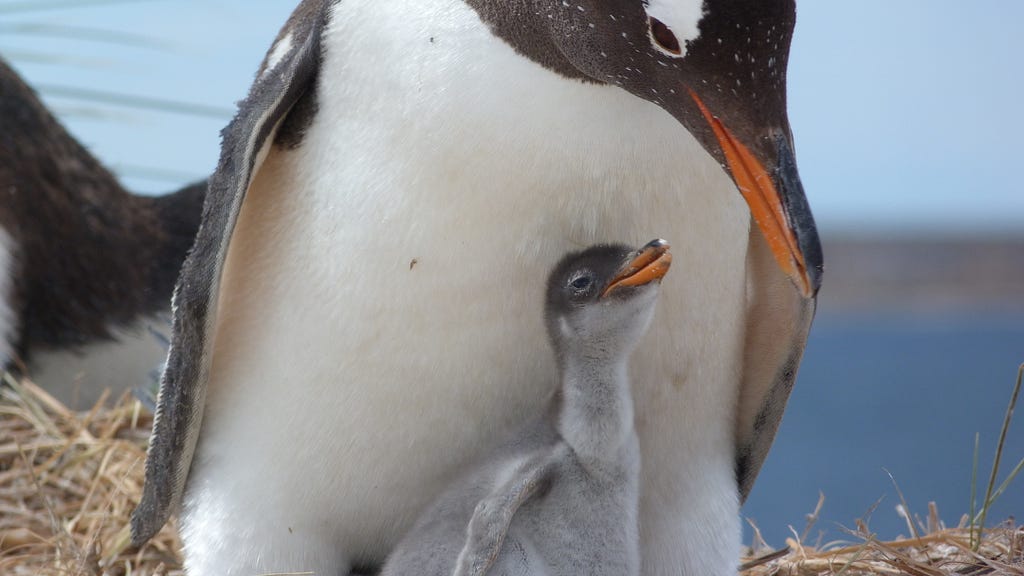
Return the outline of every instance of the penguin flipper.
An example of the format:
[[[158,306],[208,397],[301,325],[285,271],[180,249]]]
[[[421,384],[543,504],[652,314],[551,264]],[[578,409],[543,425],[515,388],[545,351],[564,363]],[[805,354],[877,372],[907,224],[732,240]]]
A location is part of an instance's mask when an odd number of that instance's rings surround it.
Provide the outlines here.
[[[816,308],[816,298],[804,298],[780,269],[757,226],[751,221],[747,263],[747,328],[744,346],[744,362],[735,432],[736,452],[736,476],[741,504],[746,500],[773,442],[795,380]]]
[[[161,380],[152,434],[146,460],[145,479],[142,497],[131,518],[131,540],[133,545],[142,545],[157,533],[180,503],[201,427],[211,358],[212,331],[215,324],[218,291],[229,243],[247,191],[269,148],[277,139],[278,129],[304,95],[314,89],[320,58],[320,45],[330,6],[338,0],[303,0],[286,23],[273,47],[268,53],[247,96],[239,105],[238,113],[222,132],[221,154],[217,169],[210,179],[199,229],[192,249],[182,267],[172,302],[173,323],[169,354]]]
[[[489,494],[479,502],[468,525],[466,541],[457,559],[454,576],[484,576],[497,560],[515,514],[523,504],[540,491],[550,479],[551,472],[559,459],[567,456],[569,452],[566,445],[560,444],[553,449],[534,454],[518,465],[514,471]]]

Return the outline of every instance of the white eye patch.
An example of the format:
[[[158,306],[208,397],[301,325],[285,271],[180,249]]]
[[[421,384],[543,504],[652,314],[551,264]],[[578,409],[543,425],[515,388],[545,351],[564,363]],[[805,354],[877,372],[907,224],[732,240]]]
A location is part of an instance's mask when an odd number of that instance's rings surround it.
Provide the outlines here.
[[[686,43],[695,40],[699,37],[699,24],[705,13],[703,0],[649,0],[646,4],[646,13],[667,27],[678,43],[678,52],[671,51],[665,48],[665,42],[660,42],[654,30],[650,30],[649,34],[652,45],[660,52],[671,57],[680,58],[686,55]]]

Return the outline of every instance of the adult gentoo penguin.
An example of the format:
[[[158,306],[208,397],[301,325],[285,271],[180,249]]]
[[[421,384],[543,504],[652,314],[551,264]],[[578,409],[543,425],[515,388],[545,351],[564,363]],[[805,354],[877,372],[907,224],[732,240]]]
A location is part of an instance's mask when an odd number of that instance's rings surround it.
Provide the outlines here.
[[[548,277],[544,310],[547,330],[557,361],[559,382],[547,411],[505,440],[505,445],[456,480],[429,507],[388,558],[380,576],[451,576],[579,574],[594,576],[635,576],[639,574],[638,520],[640,456],[628,370],[629,359],[654,316],[660,282],[670,268],[671,256],[666,242],[657,239],[638,250],[616,245],[599,245],[565,256]]]
[[[176,289],[173,337],[147,462],[147,481],[133,520],[133,542],[141,543],[157,530],[180,501],[186,568],[192,576],[302,571],[330,574],[379,563],[424,507],[463,465],[491,449],[499,437],[541,411],[554,372],[540,319],[524,312],[542,297],[534,279],[570,249],[610,240],[631,244],[662,233],[687,248],[675,254],[675,266],[687,271],[661,293],[660,312],[632,363],[637,429],[645,465],[641,477],[640,534],[643,575],[733,573],[740,547],[739,509],[767,453],[794,379],[813,314],[822,261],[816,230],[797,173],[785,105],[785,71],[796,10],[791,0],[377,0],[303,1],[275,40],[237,116],[225,130],[220,164],[211,179],[203,222]]]
[[[166,347],[147,330],[147,325],[166,332],[172,292],[178,272],[198,228],[206,185],[201,182],[160,197],[134,195],[125,190],[111,173],[71,136],[42,104],[36,93],[0,58],[0,368],[26,368],[31,378],[69,405],[91,407],[106,387],[122,390],[147,383],[150,371],[166,356]]]

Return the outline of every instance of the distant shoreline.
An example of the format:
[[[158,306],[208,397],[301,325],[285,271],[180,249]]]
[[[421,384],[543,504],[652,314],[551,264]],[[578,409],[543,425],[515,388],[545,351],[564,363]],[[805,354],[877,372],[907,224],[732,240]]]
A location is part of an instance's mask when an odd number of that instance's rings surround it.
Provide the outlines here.
[[[1024,313],[1024,236],[922,236],[863,237],[844,235],[824,240],[825,276],[819,299],[819,310],[839,313],[901,310],[913,313],[956,312],[999,312]]]
[[[987,312],[1024,313],[1024,237],[957,237],[858,238],[851,236],[838,236],[824,241],[825,273],[817,310],[832,313],[850,313],[895,310],[921,314]]]

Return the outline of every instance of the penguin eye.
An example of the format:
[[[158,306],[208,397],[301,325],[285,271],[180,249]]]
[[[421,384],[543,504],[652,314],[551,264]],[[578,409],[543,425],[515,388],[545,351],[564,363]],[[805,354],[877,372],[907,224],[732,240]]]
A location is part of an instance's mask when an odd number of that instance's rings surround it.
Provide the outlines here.
[[[587,291],[593,283],[593,278],[589,273],[583,272],[572,277],[569,282],[569,287],[576,293]]]
[[[661,21],[653,17],[649,17],[649,26],[651,39],[658,47],[668,53],[676,56],[681,55],[681,49],[678,40],[669,28]]]

